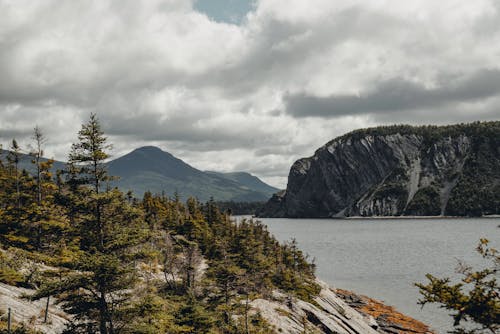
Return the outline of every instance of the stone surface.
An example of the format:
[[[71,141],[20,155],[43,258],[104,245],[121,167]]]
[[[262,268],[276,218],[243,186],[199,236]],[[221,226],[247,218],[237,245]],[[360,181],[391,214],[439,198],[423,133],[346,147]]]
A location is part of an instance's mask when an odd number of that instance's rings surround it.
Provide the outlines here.
[[[469,183],[471,178],[492,178],[484,182],[487,191],[498,195],[499,173],[493,170],[500,170],[500,150],[496,144],[500,135],[500,122],[496,122],[486,144],[483,137],[476,139],[473,125],[467,125],[467,131],[460,133],[460,125],[450,131],[450,135],[436,127],[436,136],[431,130],[408,127],[401,131],[399,127],[385,128],[379,132],[375,129],[362,130],[337,138],[318,149],[312,157],[300,159],[293,164],[290,170],[286,191],[274,195],[264,207],[256,215],[260,217],[323,218],[358,216],[437,216],[446,214],[448,204],[463,174],[464,166],[470,168],[466,171]],[[496,175],[487,175],[475,174],[473,164],[487,155],[496,157],[488,171]],[[475,159],[468,159],[473,155]]]
[[[46,304],[46,299],[33,302],[23,298],[24,295],[30,295],[34,293],[34,290],[15,287],[0,283],[0,308],[3,312],[7,312],[7,308],[11,308],[12,318],[15,323],[24,323],[29,327],[40,331],[47,334],[58,334],[62,332],[66,324],[70,318],[62,309],[52,303],[50,304],[47,324],[43,323],[44,317],[44,312]]]
[[[315,298],[313,303],[309,303],[302,300],[291,299],[282,293],[275,291],[272,299],[256,299],[251,304],[254,312],[258,312],[273,326],[275,333],[292,334],[312,333],[361,334],[397,333],[402,334],[408,333],[425,334],[433,333],[424,324],[403,315],[393,309],[378,302],[378,313],[374,313],[378,319],[362,308],[368,306],[367,300],[376,301],[352,293],[346,294],[338,293],[323,282],[318,281],[322,288],[320,294]]]

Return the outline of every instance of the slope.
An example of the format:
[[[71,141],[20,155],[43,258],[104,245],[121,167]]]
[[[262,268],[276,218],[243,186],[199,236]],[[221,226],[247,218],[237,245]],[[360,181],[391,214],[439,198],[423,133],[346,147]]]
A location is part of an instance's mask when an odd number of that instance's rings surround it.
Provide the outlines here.
[[[291,168],[286,191],[275,195],[258,214],[262,216],[281,217],[333,217],[356,216],[435,216],[445,215],[462,216],[496,215],[500,213],[500,121],[443,126],[430,126],[416,127],[401,125],[358,130],[333,140],[317,150],[313,157],[300,159]]]
[[[121,178],[113,183],[124,191],[132,190],[136,196],[140,196],[148,190],[154,193],[165,193],[170,196],[178,193],[181,198],[192,196],[196,197],[200,200],[205,201],[212,197],[216,200],[225,201],[229,200],[240,201],[261,201],[269,198],[270,192],[264,192],[259,189],[249,187],[235,179],[228,178],[218,173],[207,173],[194,168],[171,154],[156,147],[147,146],[137,149],[126,155],[108,163],[109,174],[117,176]]]

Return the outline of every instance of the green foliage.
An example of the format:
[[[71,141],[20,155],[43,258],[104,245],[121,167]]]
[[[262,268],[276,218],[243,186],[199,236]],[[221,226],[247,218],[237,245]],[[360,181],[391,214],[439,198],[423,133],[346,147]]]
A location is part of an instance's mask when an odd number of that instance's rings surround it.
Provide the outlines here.
[[[217,201],[217,205],[222,212],[227,212],[232,215],[255,215],[265,204],[265,202],[245,202],[225,201],[227,202],[221,201]]]
[[[41,332],[32,330],[27,328],[23,326],[18,327],[17,325],[16,327],[9,332],[7,329],[0,329],[0,334],[41,334]]]
[[[412,215],[423,216],[421,215],[437,216],[441,214],[440,199],[440,195],[438,189],[433,185],[427,187],[419,189],[406,209],[405,214],[408,215]]]
[[[176,193],[173,198],[146,192],[142,201],[108,186],[113,177],[108,174],[104,161],[107,157],[107,143],[96,116],[92,115],[88,123],[83,125],[78,135],[79,141],[73,145],[67,169],[54,175],[50,171],[53,162],[41,159],[43,138],[35,129],[36,150],[32,151],[34,176],[17,169],[15,154],[6,167],[0,160],[0,217],[0,247],[9,249],[0,253],[0,281],[8,284],[19,285],[37,289],[30,299],[52,298],[73,318],[64,333],[100,334],[149,333],[269,333],[269,327],[261,316],[251,311],[251,299],[270,295],[271,290],[280,289],[291,295],[310,300],[320,291],[314,280],[314,267],[299,249],[296,242],[280,244],[260,222],[251,220],[234,223],[212,198],[204,204],[191,197],[184,204]]]
[[[472,216],[500,214],[500,131],[497,126],[497,132],[491,131],[495,128],[487,130],[479,136],[474,141],[468,157],[458,181],[451,194],[446,213],[449,215]]]
[[[476,271],[468,266],[462,264],[459,273],[463,276],[460,283],[452,284],[449,278],[440,279],[429,274],[425,276],[429,280],[428,284],[415,284],[419,287],[422,297],[419,301],[419,304],[424,305],[428,303],[438,303],[443,308],[453,311],[454,324],[457,328],[451,333],[482,333],[487,331],[491,333],[497,333],[500,329],[500,287],[497,281],[497,275],[500,269],[500,257],[498,251],[492,248],[488,248],[488,240],[482,238],[477,250],[482,257],[492,262],[492,267]],[[462,321],[466,322],[471,321],[479,327],[473,329],[466,327],[459,327]]]
[[[0,282],[16,286],[21,284],[24,280],[24,275],[19,271],[20,265],[15,263],[12,259],[8,258],[4,253],[0,252]]]
[[[429,156],[430,152],[434,152],[439,149],[439,142],[448,139],[456,139],[463,137],[470,141],[470,149],[464,153],[464,163],[460,170],[445,172],[445,180],[436,180],[434,185],[417,193],[404,214],[408,215],[441,215],[441,209],[439,208],[440,198],[433,187],[442,187],[444,182],[450,182],[455,184],[450,194],[444,214],[452,216],[471,216],[494,215],[500,214],[500,120],[491,122],[479,122],[442,126],[416,126],[404,125],[382,126],[354,131],[334,140],[336,141],[359,140],[367,136],[412,135],[420,137],[423,143],[421,151],[423,157]],[[382,197],[386,195],[398,198],[398,208],[404,196],[402,188],[394,187],[392,175],[388,178],[388,184],[377,196]]]
[[[427,146],[431,145],[441,138],[448,137],[456,137],[462,135],[466,135],[470,137],[482,136],[489,137],[497,136],[500,126],[500,121],[493,121],[489,122],[483,122],[463,123],[454,125],[440,126],[427,125],[423,126],[415,126],[403,124],[399,125],[381,126],[375,127],[373,128],[361,129],[350,132],[335,140],[351,138],[354,140],[360,139],[366,136],[381,136],[398,134],[405,135],[415,135],[422,136]]]

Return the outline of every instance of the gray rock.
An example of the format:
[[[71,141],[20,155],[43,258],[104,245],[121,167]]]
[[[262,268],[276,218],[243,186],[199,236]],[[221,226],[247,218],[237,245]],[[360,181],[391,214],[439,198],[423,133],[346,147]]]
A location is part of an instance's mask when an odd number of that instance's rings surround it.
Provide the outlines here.
[[[421,127],[397,126],[362,130],[337,138],[318,149],[312,157],[299,159],[291,167],[286,191],[274,195],[264,207],[256,214],[261,217],[322,218],[357,216],[437,216],[446,214],[449,201],[455,196],[454,190],[465,173],[469,179],[478,177],[485,184],[484,191],[493,196],[499,196],[497,186],[500,182],[500,163],[498,143],[500,136],[500,122],[490,122],[491,133],[486,137],[479,136],[481,123],[443,127]],[[494,161],[488,160],[492,168],[488,169],[488,175],[475,175],[474,168],[482,156],[496,156]],[[485,137],[489,142],[484,143]]]

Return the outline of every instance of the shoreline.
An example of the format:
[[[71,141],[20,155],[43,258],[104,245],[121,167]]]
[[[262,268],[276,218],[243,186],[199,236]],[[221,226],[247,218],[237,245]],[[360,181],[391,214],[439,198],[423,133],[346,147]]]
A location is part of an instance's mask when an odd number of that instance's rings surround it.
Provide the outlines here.
[[[259,217],[249,214],[247,215],[236,215],[232,217],[250,217],[253,219],[312,219],[345,220],[379,220],[388,219],[392,220],[419,219],[423,220],[430,219],[436,220],[437,219],[475,219],[500,219],[500,215],[492,215],[476,217],[464,216],[365,216],[335,217]]]

